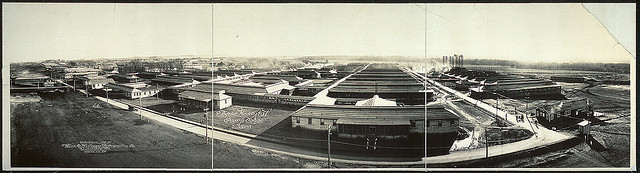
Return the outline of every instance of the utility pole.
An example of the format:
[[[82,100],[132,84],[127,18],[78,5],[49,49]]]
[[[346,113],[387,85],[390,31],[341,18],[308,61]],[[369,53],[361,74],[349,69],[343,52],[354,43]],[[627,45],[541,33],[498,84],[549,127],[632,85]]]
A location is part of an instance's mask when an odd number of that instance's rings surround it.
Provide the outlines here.
[[[211,80],[212,78],[211,86],[211,116],[211,122],[213,128],[214,114],[214,99],[213,101],[214,93],[214,81],[213,83],[214,76],[214,72],[213,65],[215,54],[213,54],[213,48],[211,58],[212,65],[210,70],[211,72]],[[212,138],[211,147],[211,165],[212,171],[214,168],[214,149],[213,140]],[[212,16],[213,14],[213,3],[211,6]],[[214,41],[213,38],[213,34],[212,37],[212,46]],[[212,19],[212,24],[213,22],[213,17]]]
[[[209,139],[208,136],[208,129],[206,128],[208,123],[208,118],[206,116],[208,112],[209,111],[205,111],[204,117],[205,121],[204,119],[205,125],[204,123],[205,127],[205,139],[207,144],[209,140],[207,139]]]
[[[89,91],[88,87],[90,87],[86,84],[86,80],[84,86],[85,84],[85,88],[86,96],[89,97]]]
[[[488,141],[487,134],[488,132],[486,126],[484,127],[485,143],[485,148],[486,158],[488,158]]]
[[[139,99],[139,109],[138,107],[139,111],[140,118],[142,121],[142,113],[141,115],[142,106],[141,102],[142,96],[140,96]]]
[[[366,143],[366,148],[368,151],[369,147],[369,138],[365,139],[367,140]]]
[[[330,159],[331,155],[330,157],[331,151],[331,128],[333,124],[333,123],[330,122],[328,127],[327,138],[328,140],[327,141],[328,151],[327,149],[328,153],[328,168],[330,169],[332,164]]]
[[[374,141],[374,145],[373,149],[376,150],[377,146],[377,138],[378,140],[377,136]]]
[[[109,101],[109,88],[105,87],[106,94],[107,98],[107,104]]]
[[[499,85],[497,80],[496,83],[496,88],[495,92],[496,96],[496,117],[500,116],[499,115],[498,113],[499,109],[499,93],[498,95]],[[506,120],[506,114],[505,116],[505,122]]]

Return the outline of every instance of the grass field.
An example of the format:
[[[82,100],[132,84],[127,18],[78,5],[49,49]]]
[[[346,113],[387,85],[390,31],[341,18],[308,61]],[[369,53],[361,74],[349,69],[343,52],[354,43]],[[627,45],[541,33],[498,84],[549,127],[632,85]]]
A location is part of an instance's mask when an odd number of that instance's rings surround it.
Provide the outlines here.
[[[233,105],[222,110],[214,111],[213,126],[240,131],[253,134],[260,134],[271,128],[285,119],[294,111],[278,109],[278,106],[271,105],[267,105],[259,107],[255,106]],[[197,121],[203,119],[203,113],[195,113],[193,114],[186,114],[184,117],[193,121]],[[206,119],[211,120],[211,114],[208,114]]]
[[[168,101],[155,101],[151,100],[151,102],[155,102],[158,104],[145,104],[145,100],[143,100],[143,104],[148,108],[164,113],[168,113],[173,116],[204,124],[205,119],[207,124],[226,129],[229,129],[254,134],[260,134],[287,118],[296,109],[281,109],[283,106],[263,104],[265,105],[253,105],[249,106],[236,104],[221,110],[217,110],[213,112],[213,122],[211,119],[211,112],[205,112],[199,109],[191,108],[181,105],[176,102]]]
[[[108,105],[93,98],[88,98],[76,93],[69,93],[65,95],[42,95],[42,101],[33,98],[32,102],[20,101],[11,102],[11,161],[13,167],[95,167],[117,167],[136,168],[140,167],[157,168],[211,168],[211,145],[206,143],[202,137],[182,130],[153,121],[149,122],[139,120],[138,116],[134,113]],[[214,168],[291,168],[314,167],[313,161],[307,161],[294,158],[282,157],[277,157],[261,151],[219,141],[214,142]],[[81,150],[75,146],[88,143],[106,143],[116,146],[108,149],[103,153],[85,153],[93,151],[85,148]]]

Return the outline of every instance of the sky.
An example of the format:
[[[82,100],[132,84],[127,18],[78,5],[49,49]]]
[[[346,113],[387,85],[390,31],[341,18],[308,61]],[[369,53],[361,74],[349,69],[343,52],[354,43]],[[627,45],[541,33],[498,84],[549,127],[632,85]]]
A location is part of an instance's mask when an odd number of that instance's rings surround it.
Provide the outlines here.
[[[516,60],[532,62],[629,62],[635,59],[621,46],[616,46],[616,42],[599,21],[578,3],[573,4],[431,4],[427,7],[428,13],[427,44],[429,57],[446,55],[463,54],[467,58],[490,58]],[[614,10],[607,8],[610,12],[604,13],[622,17],[616,19],[611,16],[605,19],[612,20],[620,24],[617,29],[629,29],[619,36],[634,39],[628,47],[635,48],[635,4],[619,6]],[[598,4],[590,4],[593,9],[598,9]],[[617,10],[622,12],[610,13]]]
[[[211,54],[212,25],[211,4],[173,4],[169,5],[161,4],[39,4],[35,3],[21,4],[3,3],[2,25],[3,33],[3,58],[18,61],[31,61],[44,59],[117,58],[140,56],[188,55]]]
[[[2,3],[3,62],[18,62],[58,59],[120,58],[142,56],[206,55],[225,56],[312,56],[335,55],[372,56],[408,56],[420,58],[429,57],[437,58],[445,55],[462,54],[467,58],[487,58],[539,62],[635,62],[635,4],[585,4],[586,9],[580,4],[427,4],[413,4],[214,4],[159,4],[94,4]],[[611,35],[603,26],[610,28]],[[631,55],[624,47],[630,48]]]

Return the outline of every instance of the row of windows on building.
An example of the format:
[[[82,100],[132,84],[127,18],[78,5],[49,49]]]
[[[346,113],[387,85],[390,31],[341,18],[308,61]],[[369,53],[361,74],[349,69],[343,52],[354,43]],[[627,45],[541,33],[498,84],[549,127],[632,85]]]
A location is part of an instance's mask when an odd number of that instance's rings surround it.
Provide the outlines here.
[[[302,103],[307,103],[311,101],[311,100],[300,99],[282,98],[270,96],[265,96],[247,95],[240,95],[240,97],[248,98],[253,99],[265,100],[273,102],[283,102]]]
[[[154,91],[148,91],[144,92],[133,92],[132,95],[135,96],[143,96],[153,94],[156,92]]]
[[[322,125],[326,125],[324,124],[331,123],[335,126],[337,120],[329,119],[317,119],[319,120],[319,124]],[[309,124],[313,124],[313,118],[307,118],[307,123]],[[300,123],[300,117],[293,117],[296,121],[296,123]]]
[[[539,88],[525,89],[509,90],[503,92],[521,93],[526,93],[540,91],[545,91],[553,89],[552,87],[547,87],[543,88]]]
[[[444,126],[442,125],[447,124],[450,126],[454,126],[456,122],[455,120],[428,120],[426,125],[427,127],[434,126]],[[337,120],[327,119],[318,119],[319,122],[320,120],[320,125],[325,125],[325,122],[332,122],[334,126],[335,125]],[[307,118],[307,124],[313,124],[313,118]],[[416,127],[416,122],[418,121],[410,121],[411,127]],[[296,123],[300,123],[300,117],[293,117],[296,121]]]
[[[443,124],[448,124],[450,126],[454,126],[456,121],[454,120],[427,120],[426,126],[428,127],[433,126],[443,126]],[[412,127],[415,127],[415,121],[412,121],[411,123]]]
[[[338,133],[345,134],[369,134],[390,135],[405,135],[409,132],[409,128],[406,126],[378,126],[356,125],[340,125],[338,128]]]

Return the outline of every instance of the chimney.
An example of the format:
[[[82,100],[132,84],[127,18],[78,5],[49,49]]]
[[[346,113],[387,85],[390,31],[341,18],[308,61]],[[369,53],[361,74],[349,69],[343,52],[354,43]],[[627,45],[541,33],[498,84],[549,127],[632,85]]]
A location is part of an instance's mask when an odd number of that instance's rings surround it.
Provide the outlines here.
[[[464,64],[464,59],[462,53],[460,56],[461,60],[461,64],[460,62],[462,68]]]

